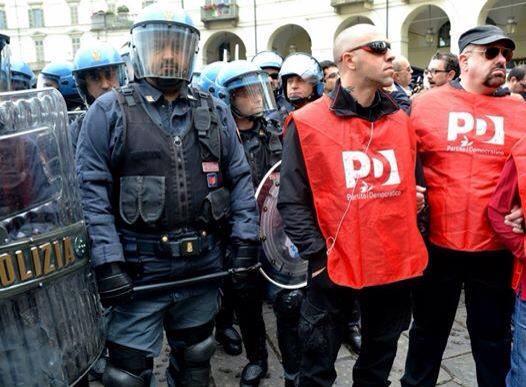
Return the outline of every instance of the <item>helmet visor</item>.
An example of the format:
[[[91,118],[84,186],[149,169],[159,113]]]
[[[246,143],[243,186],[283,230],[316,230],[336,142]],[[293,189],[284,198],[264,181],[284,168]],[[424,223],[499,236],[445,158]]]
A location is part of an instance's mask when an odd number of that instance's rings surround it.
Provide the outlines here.
[[[245,116],[261,115],[276,110],[277,106],[269,79],[266,73],[260,73],[256,74],[249,74],[241,76],[226,85],[230,93],[231,103]]]
[[[37,83],[37,87],[38,89],[43,88],[50,87],[54,88],[58,90],[59,88],[59,80],[57,77],[53,77],[43,73],[38,74]]]
[[[150,23],[152,24],[138,25],[132,31],[132,42],[134,49],[133,59],[135,74],[136,78],[144,78],[148,77],[172,79],[179,79],[190,81],[199,38],[198,32],[186,27],[174,24]]]

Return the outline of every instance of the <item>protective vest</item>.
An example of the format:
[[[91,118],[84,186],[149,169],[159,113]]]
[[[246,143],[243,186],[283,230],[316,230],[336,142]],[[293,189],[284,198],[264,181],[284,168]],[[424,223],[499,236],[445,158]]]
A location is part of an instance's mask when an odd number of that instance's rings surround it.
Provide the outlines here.
[[[416,202],[415,177],[416,139],[408,130],[408,117],[400,110],[393,114],[384,116],[374,123],[357,117],[342,117],[330,112],[330,98],[324,96],[292,114],[299,137],[320,230],[326,241],[328,252],[328,272],[332,281],[338,284],[355,288],[387,284],[421,275],[427,264],[427,252],[416,223]]]
[[[523,138],[518,141],[512,149],[511,154],[517,170],[518,185],[519,195],[524,214],[526,207],[526,138]],[[516,290],[518,289],[522,275],[524,264],[515,256],[512,283],[512,287]],[[526,253],[526,238],[524,238],[524,250]]]
[[[268,121],[261,119],[255,123],[255,128],[247,131],[239,131],[247,160],[250,166],[252,179],[255,187],[257,187],[268,170],[281,159],[282,151],[282,145],[279,137],[280,133],[280,129],[272,125],[272,121]]]
[[[497,97],[472,94],[448,85],[428,92],[413,101],[410,123],[416,134],[427,186],[428,202],[430,210],[430,223],[429,238],[431,243],[446,248],[463,251],[481,251],[502,249],[503,247],[490,226],[487,217],[487,205],[496,186],[500,173],[513,145],[525,132],[523,128],[526,106],[508,97]]]
[[[131,84],[115,91],[123,114],[123,131],[122,146],[114,160],[115,203],[119,205],[119,225],[129,230],[139,232],[157,232],[170,231],[184,227],[203,228],[225,217],[229,210],[229,194],[222,185],[221,160],[221,141],[218,118],[212,98],[208,94],[195,90],[189,90],[188,98],[192,108],[189,130],[184,130],[182,135],[170,135],[162,127],[162,122],[151,115],[151,111],[144,106],[145,102],[136,90],[135,85]]]

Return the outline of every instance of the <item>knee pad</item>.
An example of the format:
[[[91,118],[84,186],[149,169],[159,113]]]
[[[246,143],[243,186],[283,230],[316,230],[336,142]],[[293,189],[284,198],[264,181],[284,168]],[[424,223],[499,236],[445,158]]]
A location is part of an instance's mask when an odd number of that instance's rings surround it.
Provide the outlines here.
[[[204,340],[200,342],[190,346],[184,350],[184,359],[186,364],[191,365],[197,365],[206,363],[207,364],[214,353],[216,348],[216,344],[215,340],[213,336],[209,336]]]
[[[296,318],[293,316],[299,316],[301,306],[304,296],[303,291],[299,289],[296,289],[291,291],[287,290],[283,290],[279,292],[276,296],[274,303],[274,308],[277,315],[282,318],[286,318],[290,316],[292,318]]]
[[[139,386],[142,384],[132,384],[132,380],[138,383],[142,380],[144,386],[148,386],[151,379],[153,367],[153,358],[147,356],[146,352],[132,348],[123,346],[112,342],[107,342],[109,356],[109,360],[103,377],[107,378],[108,382],[107,386]],[[129,384],[118,384],[122,381],[129,380]]]
[[[136,375],[129,372],[125,370],[114,367],[110,362],[106,367],[103,374],[102,379],[103,385],[106,387],[149,387],[151,382],[152,370],[143,371],[142,375]]]
[[[180,386],[205,387],[209,385],[210,371],[210,360],[216,350],[216,345],[214,337],[210,335],[206,339],[181,349],[173,348],[170,354],[170,359],[167,371],[167,381],[169,386]]]

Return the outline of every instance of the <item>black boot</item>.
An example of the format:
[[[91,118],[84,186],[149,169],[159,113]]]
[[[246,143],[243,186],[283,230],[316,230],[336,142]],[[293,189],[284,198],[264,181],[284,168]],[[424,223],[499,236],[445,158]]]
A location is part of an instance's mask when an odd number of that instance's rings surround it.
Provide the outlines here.
[[[358,324],[354,323],[349,323],[347,326],[347,331],[345,336],[345,340],[350,347],[350,348],[354,353],[358,354],[360,353],[361,345],[361,341],[362,341],[360,328]]]
[[[242,371],[240,383],[240,387],[259,386],[260,380],[266,376],[268,371],[268,366],[267,361],[259,361],[255,362],[251,362],[246,365]]]
[[[242,343],[240,335],[234,327],[231,326],[226,328],[216,327],[215,337],[217,342],[221,344],[223,348],[226,353],[232,356],[236,356],[242,354]]]

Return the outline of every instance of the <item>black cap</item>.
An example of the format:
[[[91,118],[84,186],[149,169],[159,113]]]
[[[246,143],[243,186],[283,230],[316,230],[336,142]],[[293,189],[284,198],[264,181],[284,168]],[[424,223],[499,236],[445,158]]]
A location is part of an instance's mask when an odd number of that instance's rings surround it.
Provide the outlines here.
[[[483,25],[475,27],[464,32],[460,37],[458,42],[460,53],[470,44],[481,45],[485,45],[499,41],[501,41],[506,44],[510,48],[515,49],[515,44],[513,40],[504,34],[504,32],[499,27],[492,25]]]

